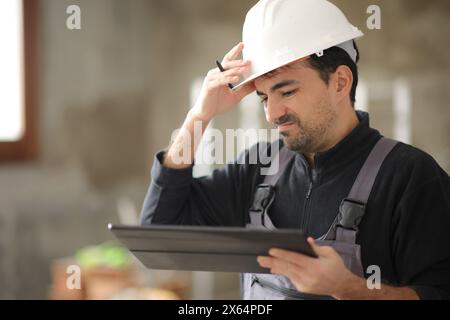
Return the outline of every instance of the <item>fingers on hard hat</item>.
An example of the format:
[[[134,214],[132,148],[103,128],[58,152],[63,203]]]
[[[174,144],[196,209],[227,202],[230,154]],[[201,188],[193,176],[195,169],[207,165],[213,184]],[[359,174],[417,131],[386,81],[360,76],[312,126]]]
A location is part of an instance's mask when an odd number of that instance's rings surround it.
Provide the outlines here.
[[[246,60],[230,60],[232,61],[228,61],[224,62],[223,67],[227,70],[232,69],[230,68],[235,68],[242,67],[250,65],[250,61]]]
[[[221,73],[221,72],[218,68],[214,68],[214,69],[209,70],[207,74],[207,76],[211,76],[216,75]]]
[[[243,49],[243,43],[241,42],[238,44],[229,51],[225,56],[223,60],[223,64],[224,63],[227,61],[233,60],[240,54]]]
[[[232,68],[222,73],[222,75],[227,76],[240,76],[247,72],[249,68],[249,66],[244,66],[240,67]]]
[[[218,77],[211,81],[210,85],[212,86],[210,87],[226,86],[230,83],[234,83],[239,81],[239,76],[220,76],[222,77]]]

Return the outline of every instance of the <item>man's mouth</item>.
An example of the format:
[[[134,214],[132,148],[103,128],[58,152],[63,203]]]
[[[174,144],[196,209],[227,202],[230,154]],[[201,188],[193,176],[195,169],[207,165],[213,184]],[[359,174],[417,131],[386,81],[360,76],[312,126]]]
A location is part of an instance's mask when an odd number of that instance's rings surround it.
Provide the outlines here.
[[[295,123],[293,122],[289,122],[282,124],[277,127],[280,132],[285,131],[291,128]]]

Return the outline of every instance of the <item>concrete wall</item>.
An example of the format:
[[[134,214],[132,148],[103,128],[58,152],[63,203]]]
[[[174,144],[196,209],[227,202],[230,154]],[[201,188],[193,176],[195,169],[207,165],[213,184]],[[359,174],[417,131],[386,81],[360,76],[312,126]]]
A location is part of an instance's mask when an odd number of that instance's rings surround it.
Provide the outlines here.
[[[151,117],[150,112],[150,73],[151,41],[149,34],[151,15],[151,3],[144,1],[75,1],[82,7],[82,31],[70,31],[66,29],[66,7],[74,1],[41,0],[40,17],[40,106],[41,148],[38,162],[3,165],[0,169],[0,229],[1,247],[0,298],[46,298],[49,281],[49,265],[52,258],[71,256],[81,247],[102,242],[110,238],[106,226],[109,221],[117,222],[117,202],[120,197],[126,197],[138,205],[142,201],[148,176],[147,145],[150,140],[147,131]]]
[[[82,246],[100,243],[111,238],[106,228],[107,222],[117,222],[117,204],[120,199],[129,199],[139,211],[147,186],[153,153],[166,145],[173,130],[180,125],[189,106],[189,88],[191,81],[207,72],[222,55],[240,39],[241,26],[245,13],[254,1],[185,0],[102,0],[90,1],[42,0],[39,14],[41,58],[40,94],[41,154],[39,160],[33,162],[2,165],[0,169],[0,298],[46,298],[49,281],[49,264],[52,259],[71,255]],[[448,1],[433,0],[359,1],[341,0],[336,2],[346,12],[350,20],[367,34],[359,43],[362,57],[360,68],[362,76],[369,85],[404,78],[409,82],[413,94],[412,117],[412,143],[434,155],[446,170],[450,171],[450,110],[447,104],[450,97],[448,43],[450,28],[450,6]],[[389,90],[382,89],[381,94],[386,94],[386,101],[374,101],[369,107],[374,125],[391,136],[393,124]],[[82,31],[70,31],[65,28],[66,8],[70,4],[80,4],[82,12]],[[382,10],[382,30],[370,31],[365,27],[366,9],[369,4],[379,4]],[[220,117],[218,121],[227,126],[236,122],[237,114]],[[215,285],[220,288],[223,283],[236,277],[223,275]]]
[[[380,82],[388,83],[400,79],[404,79],[410,87],[412,95],[411,125],[412,129],[412,144],[432,154],[446,170],[450,172],[450,109],[448,105],[450,84],[449,80],[450,62],[448,58],[449,44],[444,39],[450,38],[450,3],[444,0],[420,1],[399,0],[393,1],[384,0],[372,1],[361,1],[333,0],[347,15],[350,21],[362,29],[365,35],[358,43],[361,50],[360,75],[369,85],[369,92],[372,84],[372,91],[377,91]],[[369,107],[372,117],[372,125],[378,128],[387,135],[393,136],[393,117],[391,105],[389,105],[390,91],[382,89],[381,94],[386,94],[386,100],[380,103],[375,102]],[[366,20],[369,15],[365,11],[371,4],[376,4],[381,8],[382,18],[382,30],[368,30],[366,26]]]

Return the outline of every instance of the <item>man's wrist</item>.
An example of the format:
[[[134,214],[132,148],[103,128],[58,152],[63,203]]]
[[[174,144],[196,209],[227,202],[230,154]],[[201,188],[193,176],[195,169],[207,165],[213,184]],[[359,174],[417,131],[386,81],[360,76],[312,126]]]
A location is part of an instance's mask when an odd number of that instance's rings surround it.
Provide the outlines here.
[[[340,300],[344,300],[359,299],[355,297],[359,294],[363,292],[363,290],[367,289],[366,282],[364,278],[359,277],[352,273],[353,272],[348,271],[348,272],[345,276],[341,278],[340,284],[337,286],[336,290],[332,295],[335,299]]]
[[[376,289],[370,290],[367,285],[367,280],[350,273],[350,276],[346,276],[345,279],[342,279],[341,283],[334,294],[331,295],[338,300],[380,300],[378,299],[387,300],[418,300],[419,297],[416,291],[407,287],[395,287],[384,284],[380,289]]]
[[[194,110],[196,109],[192,109],[188,112],[187,119],[188,121],[193,122],[199,121],[206,125],[210,122],[212,121],[213,117],[204,115],[199,113]]]

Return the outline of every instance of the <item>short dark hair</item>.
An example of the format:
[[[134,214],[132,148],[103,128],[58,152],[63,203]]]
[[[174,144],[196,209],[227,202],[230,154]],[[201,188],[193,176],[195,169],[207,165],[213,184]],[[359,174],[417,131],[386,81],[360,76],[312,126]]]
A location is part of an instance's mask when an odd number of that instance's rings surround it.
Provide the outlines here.
[[[334,47],[324,50],[324,54],[320,57],[315,54],[311,55],[309,59],[306,61],[312,69],[318,71],[321,78],[327,85],[330,79],[330,75],[336,71],[339,66],[344,65],[348,66],[351,70],[353,75],[353,82],[350,94],[350,97],[353,107],[356,100],[356,90],[358,83],[358,73],[357,64],[359,60],[359,51],[357,47],[355,42],[353,40],[353,44],[357,53],[356,59],[356,63],[354,62],[346,51],[338,47]]]

